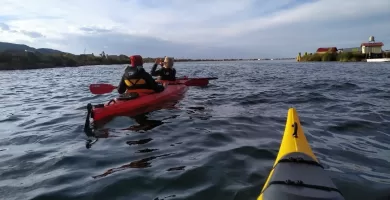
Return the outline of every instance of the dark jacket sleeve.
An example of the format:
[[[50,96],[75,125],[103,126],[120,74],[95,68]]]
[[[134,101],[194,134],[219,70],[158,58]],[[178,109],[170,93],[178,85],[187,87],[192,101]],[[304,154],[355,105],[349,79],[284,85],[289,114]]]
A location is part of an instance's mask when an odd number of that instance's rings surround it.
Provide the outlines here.
[[[142,77],[146,82],[149,87],[150,88],[156,91],[159,91],[158,85],[157,83],[151,75],[149,74],[142,68],[140,71],[141,74],[142,72]]]
[[[119,84],[117,90],[119,94],[122,94],[126,91],[127,87],[124,81],[124,75],[123,75]]]
[[[175,82],[176,78],[176,72],[175,68],[172,68],[172,72],[171,77],[172,75],[172,80],[174,80]]]
[[[153,76],[159,76],[161,72],[160,71],[162,70],[156,70],[156,69],[158,65],[158,64],[155,63],[152,68],[151,71],[150,75],[151,74]]]

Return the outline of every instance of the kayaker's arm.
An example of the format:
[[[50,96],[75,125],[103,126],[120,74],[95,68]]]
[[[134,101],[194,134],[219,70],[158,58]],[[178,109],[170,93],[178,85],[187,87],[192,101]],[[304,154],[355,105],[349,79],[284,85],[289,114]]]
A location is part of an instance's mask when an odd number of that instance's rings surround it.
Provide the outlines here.
[[[172,75],[171,73],[172,80],[176,80],[176,72],[175,68],[172,68]]]
[[[155,63],[152,68],[150,74],[153,76],[159,76],[160,75],[160,71],[162,70],[156,70],[156,69],[158,65],[159,64]]]
[[[142,77],[146,82],[149,86],[149,88],[153,89],[154,91],[159,92],[161,91],[161,89],[158,84],[150,74],[149,74],[142,68],[140,71],[141,74],[142,72]]]
[[[121,80],[118,86],[117,90],[119,94],[123,94],[127,89],[127,87],[124,81],[124,76],[122,76]]]

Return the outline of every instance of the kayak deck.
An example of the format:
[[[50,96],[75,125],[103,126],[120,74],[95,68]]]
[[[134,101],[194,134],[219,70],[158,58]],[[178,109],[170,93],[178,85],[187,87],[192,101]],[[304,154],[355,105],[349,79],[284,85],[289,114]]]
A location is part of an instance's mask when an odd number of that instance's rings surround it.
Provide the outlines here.
[[[320,164],[313,152],[305,136],[297,113],[294,108],[289,108],[284,134],[276,160],[258,199],[259,200],[344,200],[344,198]]]
[[[188,87],[183,84],[166,84],[164,91],[157,93],[142,94],[138,96],[137,94],[135,98],[130,98],[126,100],[119,98],[115,98],[104,104],[93,105],[90,117],[96,121],[99,121],[105,118],[122,115],[131,116],[147,112],[150,112],[160,108],[167,102],[170,102],[178,100],[182,98],[183,94],[187,91]]]

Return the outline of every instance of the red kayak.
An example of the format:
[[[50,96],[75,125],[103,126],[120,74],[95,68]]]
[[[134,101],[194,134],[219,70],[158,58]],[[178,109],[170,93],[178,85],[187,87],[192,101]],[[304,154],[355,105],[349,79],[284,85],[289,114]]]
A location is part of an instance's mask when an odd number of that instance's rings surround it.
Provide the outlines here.
[[[132,116],[160,109],[167,103],[175,102],[175,101],[179,100],[188,89],[188,87],[184,84],[164,84],[165,90],[159,93],[156,93],[150,90],[134,90],[130,91],[126,97],[119,97],[115,98],[104,104],[100,104],[92,106],[91,104],[88,105],[88,109],[90,113],[90,117],[96,121],[98,121],[109,117],[125,115],[126,116]]]

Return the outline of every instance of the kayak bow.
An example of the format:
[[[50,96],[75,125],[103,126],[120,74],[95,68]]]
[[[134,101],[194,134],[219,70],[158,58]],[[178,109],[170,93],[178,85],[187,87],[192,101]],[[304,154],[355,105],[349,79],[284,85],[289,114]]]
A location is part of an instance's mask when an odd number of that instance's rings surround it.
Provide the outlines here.
[[[284,134],[282,140],[278,154],[271,171],[257,200],[330,200],[344,200],[344,198],[325,171],[314,154],[305,136],[297,113],[295,108],[289,108]]]

